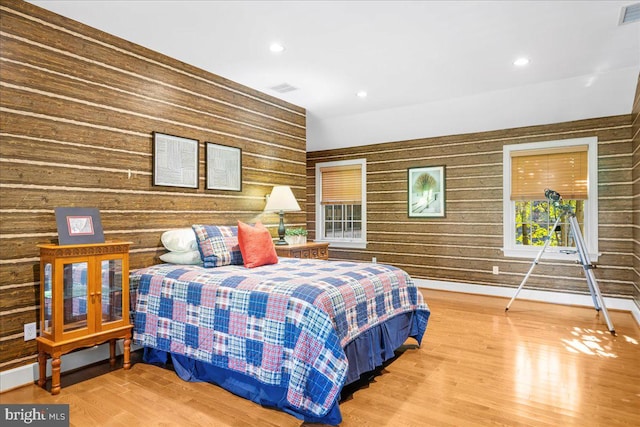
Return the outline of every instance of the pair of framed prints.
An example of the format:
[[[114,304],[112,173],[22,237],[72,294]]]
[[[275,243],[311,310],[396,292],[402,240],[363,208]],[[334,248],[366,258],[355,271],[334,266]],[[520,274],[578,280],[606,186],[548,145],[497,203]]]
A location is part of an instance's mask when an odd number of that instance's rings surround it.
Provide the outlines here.
[[[153,185],[192,188],[199,188],[199,140],[153,132]],[[206,142],[206,180],[205,189],[215,190],[242,191],[242,152],[240,148]]]

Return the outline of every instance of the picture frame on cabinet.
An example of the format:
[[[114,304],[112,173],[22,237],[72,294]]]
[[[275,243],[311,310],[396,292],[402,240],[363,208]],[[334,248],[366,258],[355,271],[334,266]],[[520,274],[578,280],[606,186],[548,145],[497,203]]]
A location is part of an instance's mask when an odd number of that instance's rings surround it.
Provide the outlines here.
[[[418,218],[432,218],[445,217],[446,194],[445,191],[445,166],[432,166],[428,167],[417,167],[408,169],[408,216]]]
[[[198,189],[199,185],[199,140],[172,135],[157,132],[153,132],[153,186],[166,186]]]
[[[64,245],[83,244],[104,243],[105,241],[99,210],[95,208],[58,207],[54,209],[58,234],[58,245]]]

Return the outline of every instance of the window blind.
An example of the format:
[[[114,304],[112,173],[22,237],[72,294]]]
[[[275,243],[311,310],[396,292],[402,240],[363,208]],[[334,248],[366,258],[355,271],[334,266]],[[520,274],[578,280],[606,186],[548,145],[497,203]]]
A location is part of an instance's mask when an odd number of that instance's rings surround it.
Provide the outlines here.
[[[322,197],[321,204],[325,205],[330,204],[360,204],[362,200],[362,170],[361,165],[350,165],[346,166],[340,166],[320,168],[322,184]]]
[[[512,152],[511,157],[511,200],[544,200],[544,189],[550,189],[558,192],[565,199],[576,199],[583,200],[588,198],[588,145],[580,146],[566,147],[555,149],[518,151]]]

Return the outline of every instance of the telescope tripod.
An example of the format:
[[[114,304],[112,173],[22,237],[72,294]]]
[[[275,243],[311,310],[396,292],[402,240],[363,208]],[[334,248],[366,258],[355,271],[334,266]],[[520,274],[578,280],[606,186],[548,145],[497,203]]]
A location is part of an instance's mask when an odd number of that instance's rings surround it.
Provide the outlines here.
[[[570,207],[559,206],[567,211],[571,232],[575,240],[579,263],[582,265],[593,302],[595,308],[598,312],[602,311],[609,330],[612,335],[616,335],[614,327],[611,321],[598,285],[595,278],[593,271],[595,267],[590,261],[586,246],[576,218],[575,214]],[[519,286],[515,294],[506,307],[504,311],[508,311],[510,306],[516,298],[530,276],[533,270],[540,260],[543,254],[550,244],[551,234],[555,230],[564,214],[559,215],[549,233],[542,248],[534,260],[528,272]]]

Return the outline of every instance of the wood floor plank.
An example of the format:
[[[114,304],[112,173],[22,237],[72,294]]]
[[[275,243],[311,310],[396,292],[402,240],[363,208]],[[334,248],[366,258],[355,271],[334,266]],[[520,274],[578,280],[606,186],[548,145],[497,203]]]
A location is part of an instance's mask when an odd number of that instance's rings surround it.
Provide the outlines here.
[[[619,336],[611,337],[603,320],[593,309],[517,300],[505,314],[506,299],[427,290],[421,290],[432,311],[427,332],[420,348],[410,339],[398,353],[398,357],[378,373],[373,380],[359,388],[341,403],[342,427],[415,426],[590,426],[640,426],[640,329],[629,313],[609,311]],[[128,370],[93,367],[63,376],[63,387],[60,395],[54,396],[33,384],[0,395],[1,403],[69,403],[71,426],[218,426],[223,427],[266,426],[299,427],[306,424],[286,413],[264,408],[210,384],[183,382],[173,371],[138,361]]]

